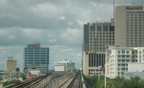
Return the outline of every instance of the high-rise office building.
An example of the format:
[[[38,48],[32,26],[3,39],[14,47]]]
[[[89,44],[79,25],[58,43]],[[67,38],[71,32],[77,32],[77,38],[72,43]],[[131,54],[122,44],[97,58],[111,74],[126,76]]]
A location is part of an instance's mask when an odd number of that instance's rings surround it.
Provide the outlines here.
[[[115,41],[114,38],[115,33],[114,22],[112,19],[111,22],[98,23],[98,22],[90,24],[91,23],[84,24],[83,33],[83,43],[82,58],[83,58],[82,61],[82,68],[83,72],[85,75],[89,75],[100,74],[101,67],[103,67],[105,62],[105,51],[106,45],[112,45],[116,44],[113,42]]]
[[[115,43],[116,45],[120,45],[122,47],[143,47],[144,45],[144,39],[143,41],[144,37],[144,11],[143,6],[137,6],[131,5],[129,6],[117,6],[115,12]]]
[[[8,57],[5,61],[5,71],[8,72],[16,72],[17,62],[18,61],[12,58],[14,57]]]
[[[47,47],[42,47],[41,48],[40,43],[36,42],[38,43],[32,44],[28,44],[27,47],[24,48],[24,67],[28,69],[39,69],[40,71],[40,73],[47,73],[49,68],[49,48]]]

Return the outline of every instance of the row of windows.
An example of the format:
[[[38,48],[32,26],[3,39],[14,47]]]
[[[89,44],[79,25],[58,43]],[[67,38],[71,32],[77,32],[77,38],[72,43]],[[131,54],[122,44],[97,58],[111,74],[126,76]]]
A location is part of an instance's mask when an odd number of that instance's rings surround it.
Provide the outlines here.
[[[144,18],[142,17],[126,17],[127,20],[142,20]]]
[[[139,17],[133,16],[135,17],[131,16],[127,16],[126,18],[136,18],[134,19],[142,18],[140,19],[144,18],[144,17],[140,16]]]
[[[32,58],[30,57],[35,58],[41,58],[50,57],[47,55],[25,55],[25,58]]]
[[[130,40],[131,42],[134,41],[138,41],[142,43],[143,39],[142,37],[137,38],[139,37],[127,37],[126,40],[127,44]]]
[[[123,53],[121,54],[125,54],[125,53],[129,54],[129,51],[118,51],[118,54]]]
[[[39,60],[48,60],[49,58],[48,57],[40,58],[36,58],[30,57],[32,58],[28,57],[25,57],[25,60],[36,60],[34,61]]]
[[[133,36],[138,38],[138,35],[140,37],[144,36],[144,35],[140,35],[134,34],[136,35],[126,35],[126,36],[131,38]]]
[[[141,39],[133,38],[135,39],[127,40],[127,43],[131,42],[135,42],[135,43],[139,42],[141,45],[142,41]]]
[[[127,31],[131,31],[134,32],[132,31],[137,32],[142,32],[144,30],[125,30]]]
[[[89,69],[89,71],[101,71],[101,69]]]
[[[96,41],[96,43],[94,42],[90,42],[90,46],[95,46],[104,44],[104,46],[106,42],[106,44],[110,43],[114,43],[114,40],[102,40],[104,41],[100,40],[102,41]]]
[[[131,24],[129,23],[134,24],[143,24],[144,22],[140,21],[126,21],[127,24]]]
[[[100,39],[96,39],[98,40],[114,40],[114,38],[98,38]],[[95,39],[89,39],[95,43],[95,40],[94,42]]]
[[[128,43],[128,42],[125,44],[133,46],[138,47],[142,46],[142,43],[138,43],[132,42]]]
[[[127,24],[126,26],[142,26],[141,24],[137,25],[139,24],[133,24],[135,25],[131,24]]]
[[[133,29],[138,29],[139,30],[144,29],[144,26],[143,28],[141,27],[128,27],[127,25],[126,29],[132,30]]]
[[[110,36],[106,35],[101,35],[96,37],[100,37],[114,37],[114,35],[108,35]],[[96,36],[89,36],[91,37],[95,37]]]
[[[129,54],[131,51],[118,51],[117,50],[118,54]],[[137,54],[139,52],[140,55],[141,53],[141,51],[135,51],[137,50],[131,52],[133,53],[131,54]],[[123,55],[124,57],[126,56],[124,55]],[[143,50],[143,52],[144,52],[144,51]],[[119,56],[120,55],[118,55],[118,56]]]
[[[120,66],[128,66],[128,64],[118,64],[118,68]],[[128,61],[129,60],[125,61],[128,62]]]
[[[126,55],[118,55],[118,58],[128,58],[132,56]]]
[[[140,22],[144,21],[144,20],[140,19],[139,20],[137,19],[133,20],[132,18],[131,20],[127,19],[126,22],[130,21],[134,21],[137,22],[142,21]]]
[[[126,39],[128,40],[132,39],[130,40],[138,40],[142,41],[142,40],[144,36],[127,36]]]
[[[141,14],[137,13],[131,14],[127,13],[126,16],[144,16],[144,14]]]
[[[35,66],[42,64],[48,64],[48,62],[25,62],[25,64],[26,64],[37,65]]]
[[[140,42],[140,44],[138,43],[136,44],[132,42],[130,43],[126,43],[126,46],[131,47],[144,47],[144,44],[143,46]]]
[[[114,32],[97,32],[97,34],[114,34]],[[95,32],[91,32],[90,34],[95,34]]]
[[[107,40],[103,39],[100,41],[92,42],[91,40],[90,43],[91,45],[93,42],[93,45],[99,44],[103,43],[101,44],[106,43],[110,43],[114,42],[114,38],[113,40],[109,39],[110,40],[106,39]],[[103,40],[103,41],[102,42],[102,40]],[[105,41],[104,42],[104,40],[105,40]]]
[[[135,31],[137,32],[131,31],[127,31],[126,34],[128,33],[133,34],[142,34],[144,32],[139,32]]]
[[[133,25],[131,26],[136,25],[143,25],[142,22],[137,23],[139,22],[127,22],[126,25]]]

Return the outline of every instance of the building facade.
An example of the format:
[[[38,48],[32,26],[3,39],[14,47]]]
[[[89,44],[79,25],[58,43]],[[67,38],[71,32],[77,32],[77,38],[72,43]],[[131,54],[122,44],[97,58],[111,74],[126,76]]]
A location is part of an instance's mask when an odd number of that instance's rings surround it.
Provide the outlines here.
[[[41,48],[40,43],[37,43],[33,44],[28,44],[27,47],[24,48],[24,68],[29,69],[39,69],[40,71],[40,73],[47,73],[49,69],[49,48],[47,47],[42,47]]]
[[[120,45],[122,47],[143,47],[144,45],[144,39],[143,41],[144,37],[144,11],[143,6],[136,6],[133,5],[129,6],[117,6],[115,12],[115,30],[116,28],[115,33],[115,43],[116,45]]]
[[[142,63],[128,63],[128,72],[144,72],[144,62],[140,62]]]
[[[128,64],[131,63],[143,63],[144,61],[144,47],[123,47],[109,46],[106,53],[106,59],[105,70],[106,74],[105,74],[107,77],[114,78],[118,76],[124,76],[122,75],[126,72],[128,72]]]
[[[82,69],[84,74],[87,75],[91,75],[98,74],[102,73],[100,71],[101,67],[103,67],[105,62],[105,51],[106,45],[112,45],[116,44],[113,42],[115,41],[114,38],[115,33],[114,22],[112,19],[111,22],[98,23],[98,22],[89,24],[91,23],[84,24],[83,29],[83,42],[82,59],[83,57],[82,62]]]
[[[55,66],[54,67],[55,71],[65,72],[69,71],[74,70],[75,66],[75,62],[69,61],[64,59],[63,61],[54,62]]]
[[[5,71],[8,72],[16,72],[17,62],[18,61],[12,58],[14,57],[8,57],[5,61]]]

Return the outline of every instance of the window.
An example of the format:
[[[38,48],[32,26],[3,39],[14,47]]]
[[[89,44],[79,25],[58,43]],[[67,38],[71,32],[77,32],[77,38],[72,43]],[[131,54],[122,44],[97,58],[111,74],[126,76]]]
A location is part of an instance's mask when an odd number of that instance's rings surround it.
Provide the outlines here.
[[[141,51],[139,51],[139,54],[141,54]]]
[[[122,54],[126,53],[124,52],[126,51],[122,51]]]
[[[97,31],[102,31],[102,26],[97,25],[99,26],[97,26]]]
[[[95,31],[95,26],[90,26],[90,30],[93,31]]]
[[[129,51],[126,51],[127,54],[129,54]]]
[[[121,58],[120,54],[119,56],[118,54],[118,58]]]
[[[103,27],[103,31],[108,31],[108,25],[104,25]]]

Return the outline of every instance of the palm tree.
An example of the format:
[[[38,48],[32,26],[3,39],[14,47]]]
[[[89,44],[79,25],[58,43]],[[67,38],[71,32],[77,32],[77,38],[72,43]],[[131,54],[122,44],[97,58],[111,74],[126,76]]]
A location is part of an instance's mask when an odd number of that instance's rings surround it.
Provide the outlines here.
[[[142,80],[138,77],[131,77],[131,79],[129,81],[129,86],[127,87],[132,88],[144,88],[144,83],[143,85],[144,81],[140,81]]]
[[[17,66],[16,70],[17,74],[17,79],[18,77],[18,73],[20,70]]]

